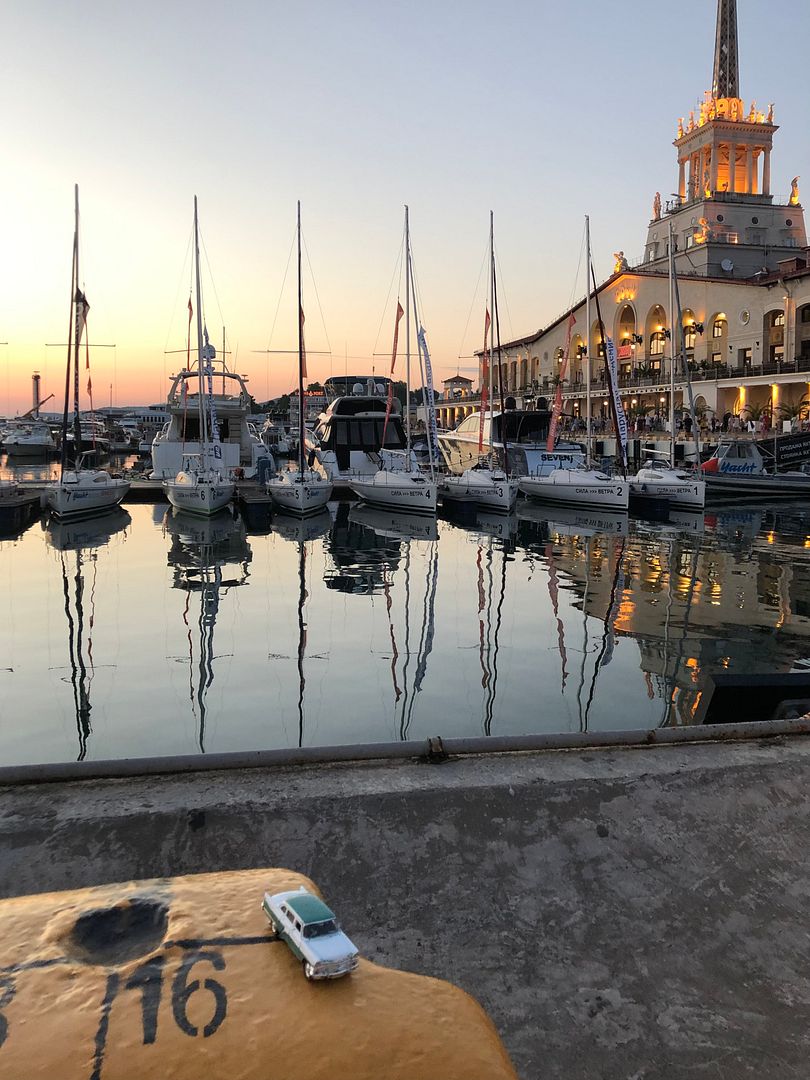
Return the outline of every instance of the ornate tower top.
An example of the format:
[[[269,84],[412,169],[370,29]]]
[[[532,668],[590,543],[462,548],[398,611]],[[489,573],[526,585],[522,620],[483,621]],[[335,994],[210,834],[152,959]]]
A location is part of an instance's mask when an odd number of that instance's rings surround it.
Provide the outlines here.
[[[718,0],[718,8],[712,91],[712,97],[716,99],[739,99],[739,76],[738,51],[736,0]]]

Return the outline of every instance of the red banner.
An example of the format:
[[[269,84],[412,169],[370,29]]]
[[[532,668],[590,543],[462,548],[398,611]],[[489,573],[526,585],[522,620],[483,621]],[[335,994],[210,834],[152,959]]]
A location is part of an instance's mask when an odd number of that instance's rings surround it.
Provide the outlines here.
[[[304,328],[305,318],[303,308],[301,305],[299,308],[300,330],[301,352],[301,368],[302,378],[304,379],[308,378],[306,362],[306,355],[304,339]]]
[[[479,453],[483,451],[484,414],[488,405],[489,397],[489,373],[490,357],[488,347],[489,332],[491,323],[490,315],[487,308],[485,318],[484,345],[482,363],[482,378],[481,401],[479,428]]]

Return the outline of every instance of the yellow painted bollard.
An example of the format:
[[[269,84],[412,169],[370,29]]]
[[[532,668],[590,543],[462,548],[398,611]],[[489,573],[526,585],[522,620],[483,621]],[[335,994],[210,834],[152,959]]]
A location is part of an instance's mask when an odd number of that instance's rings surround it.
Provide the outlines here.
[[[513,1067],[488,1017],[468,995],[447,983],[376,966],[362,959],[356,972],[335,981],[310,983],[285,943],[275,939],[260,906],[263,895],[303,887],[318,891],[305,877],[282,869],[230,872],[121,884],[0,901],[0,1080],[202,1080],[478,1080],[516,1080]]]

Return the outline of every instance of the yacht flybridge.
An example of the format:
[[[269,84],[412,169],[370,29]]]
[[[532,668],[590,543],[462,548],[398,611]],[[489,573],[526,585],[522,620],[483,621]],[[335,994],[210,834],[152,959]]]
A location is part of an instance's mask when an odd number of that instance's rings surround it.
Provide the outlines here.
[[[348,488],[352,480],[370,479],[379,471],[382,450],[403,454],[406,449],[406,437],[398,398],[392,396],[390,412],[386,426],[386,412],[390,379],[373,376],[352,376],[327,379],[324,386],[328,401],[327,407],[318,418],[313,431],[307,440],[307,449],[315,467],[337,488]],[[417,468],[417,458],[412,453],[411,462],[413,469]]]
[[[207,346],[212,375],[211,392],[202,391],[215,413],[222,458],[217,462],[223,475],[230,479],[255,477],[259,460],[270,456],[254,425],[247,420],[251,406],[246,377],[227,370],[224,358],[217,359],[215,346],[209,342]],[[170,419],[152,441],[152,476],[156,479],[173,479],[182,468],[186,455],[199,455],[201,451],[198,365],[194,363],[173,376],[167,402]]]

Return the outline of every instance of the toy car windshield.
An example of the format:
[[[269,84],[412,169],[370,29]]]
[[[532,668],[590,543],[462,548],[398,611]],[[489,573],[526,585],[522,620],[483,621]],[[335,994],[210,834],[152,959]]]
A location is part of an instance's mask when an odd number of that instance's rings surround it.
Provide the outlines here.
[[[322,922],[305,925],[303,929],[303,936],[306,938],[312,938],[338,932],[338,927],[335,920],[327,920]]]

